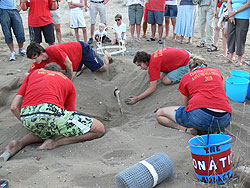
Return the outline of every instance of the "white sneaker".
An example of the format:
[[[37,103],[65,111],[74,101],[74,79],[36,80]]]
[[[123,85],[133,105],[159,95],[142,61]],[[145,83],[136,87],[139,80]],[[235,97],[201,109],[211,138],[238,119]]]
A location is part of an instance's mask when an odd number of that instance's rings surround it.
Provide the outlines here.
[[[26,55],[26,51],[22,48],[20,49],[19,50],[19,55],[24,56]]]
[[[12,51],[9,58],[9,61],[13,61],[16,60],[15,55],[15,51]]]

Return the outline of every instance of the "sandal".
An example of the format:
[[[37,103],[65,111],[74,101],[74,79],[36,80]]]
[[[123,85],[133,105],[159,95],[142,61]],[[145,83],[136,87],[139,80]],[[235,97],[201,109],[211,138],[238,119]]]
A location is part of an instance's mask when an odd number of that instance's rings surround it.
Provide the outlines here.
[[[233,62],[233,61],[229,59],[225,59],[227,60],[222,63],[225,64],[232,64]]]
[[[206,47],[205,46],[205,42],[202,41],[199,45],[196,46],[200,48]]]
[[[233,66],[238,67],[240,67],[244,64],[242,62],[238,62]]]
[[[210,47],[208,47],[207,51],[209,52],[213,52],[218,51],[217,45],[216,47],[213,43]]]
[[[149,38],[149,39],[146,40],[148,41],[155,41],[157,39],[153,38]]]

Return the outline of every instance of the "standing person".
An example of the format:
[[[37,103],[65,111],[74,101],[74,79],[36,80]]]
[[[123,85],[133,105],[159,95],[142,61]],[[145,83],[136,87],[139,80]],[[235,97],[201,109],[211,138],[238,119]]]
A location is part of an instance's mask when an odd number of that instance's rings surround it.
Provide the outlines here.
[[[150,41],[155,41],[156,39],[155,35],[156,33],[156,24],[158,24],[158,30],[159,38],[158,42],[159,44],[163,44],[162,38],[163,32],[163,22],[164,18],[165,4],[165,0],[149,0],[148,9],[148,24],[151,24],[151,38],[147,40]]]
[[[43,35],[45,39],[45,42],[49,44],[49,45],[53,45],[55,42],[53,20],[49,9],[56,10],[58,5],[58,1],[56,0],[38,0],[40,1],[34,0],[22,0],[22,2],[21,7],[23,11],[25,11],[29,9],[28,18],[28,25],[31,26],[34,32],[34,42],[39,43],[43,42],[42,41],[42,37],[41,32],[43,32]]]
[[[212,0],[200,0],[200,2],[198,8],[199,20],[199,24],[200,30],[201,40],[200,44],[197,45],[197,47],[202,48],[206,46],[206,41],[207,43],[207,49],[209,52],[212,48],[213,49],[217,47],[213,45],[213,34],[214,12],[214,1]],[[206,33],[205,31],[206,29]]]
[[[211,67],[207,67],[207,64],[205,60],[199,57],[194,57],[189,63],[190,72],[184,75],[181,80],[178,89],[181,93],[181,98],[182,106],[173,106],[161,108],[157,111],[156,116],[157,121],[162,125],[184,131],[191,134],[195,135],[197,134],[197,130],[201,130],[211,132],[216,132],[224,130],[230,123],[231,119],[232,109],[228,101],[223,85],[223,78],[219,70],[215,68]]]
[[[115,33],[114,39],[113,39],[111,44],[113,45],[119,43],[122,39],[125,43],[125,45],[127,44],[126,39],[126,24],[122,22],[122,16],[121,14],[117,14],[115,17],[115,22],[117,22],[113,25],[114,31],[114,35]]]
[[[41,69],[32,72],[25,78],[11,105],[11,110],[18,120],[20,120],[25,128],[30,132],[18,141],[14,140],[10,142],[8,146],[5,148],[5,152],[0,157],[4,158],[6,154],[5,160],[13,156],[24,147],[33,143],[44,143],[36,149],[43,150],[49,150],[60,146],[97,139],[104,135],[105,131],[104,125],[100,121],[75,111],[75,105],[76,93],[74,85],[66,76],[59,72],[52,71]],[[52,137],[56,135],[63,136],[53,140]]]
[[[134,33],[136,29],[137,38],[136,41],[139,42],[141,42],[140,34],[141,30],[141,23],[143,15],[144,9],[144,0],[129,0],[127,1],[128,11],[129,21],[130,25],[131,37],[131,42],[135,42],[133,41],[135,40]]]
[[[80,41],[79,32],[78,33],[79,28],[82,29],[83,34],[84,42],[87,42],[87,34],[86,25],[82,9],[85,3],[85,11],[87,11],[87,0],[68,0],[68,4],[70,9],[71,9],[70,16],[70,27],[74,29],[75,33],[76,40],[79,41]]]
[[[90,37],[88,43],[88,44],[92,44],[93,42],[93,38],[95,29],[96,17],[99,12],[100,17],[100,21],[106,25],[107,21],[106,14],[106,9],[105,5],[107,4],[109,0],[90,0],[90,9],[89,7],[90,15],[91,31]]]
[[[146,38],[146,34],[148,23],[148,0],[145,0],[144,13],[143,28],[143,34],[142,38]]]
[[[143,51],[137,52],[134,58],[133,63],[134,63],[143,70],[148,70],[149,77],[150,83],[150,87],[143,92],[143,93],[138,96],[130,96],[126,101],[127,104],[134,104],[150,95],[156,90],[157,86],[157,80],[161,79],[163,84],[167,85],[172,84],[179,82],[184,74],[188,72],[188,63],[190,59],[190,53],[185,50],[181,49],[171,48],[165,48],[158,50],[152,54],[149,54]]]
[[[238,54],[238,62],[234,65],[238,67],[242,66],[244,61],[243,58],[245,47],[246,38],[248,30],[249,25],[250,7],[249,9],[250,4],[250,0],[237,1],[235,0],[228,0],[227,4],[228,6],[229,15],[228,28],[228,44],[229,58],[226,62],[230,63],[233,61],[235,49],[235,44],[237,48],[236,53],[237,56]]]
[[[180,44],[184,43],[184,38],[185,36],[188,37],[188,41],[187,44],[192,44],[192,37],[194,33],[195,27],[195,23],[197,15],[198,7],[198,5],[193,4],[192,0],[181,0],[178,11],[176,25],[175,30],[174,32],[179,35],[181,36]]]
[[[60,24],[61,22],[59,8],[59,2],[61,2],[61,0],[58,0],[58,5],[56,10],[50,10],[54,24],[55,29],[56,33],[56,36],[58,43],[62,43],[62,37]]]
[[[9,60],[12,61],[16,59],[15,57],[16,53],[14,49],[14,47],[11,29],[12,29],[16,38],[18,44],[19,50],[20,51],[18,51],[20,55],[25,56],[27,52],[23,49],[23,45],[25,41],[25,37],[22,19],[19,13],[20,9],[21,10],[20,6],[16,6],[16,1],[10,0],[4,0],[0,1],[0,18],[1,16],[0,22],[5,39],[5,41],[8,46],[11,53],[10,54]]]
[[[35,43],[31,43],[27,48],[27,57],[33,60],[33,63],[31,67],[28,72],[31,72],[36,69],[43,68],[48,64],[54,62],[58,64],[63,70],[67,70],[68,77],[72,80],[74,76],[78,76],[84,68],[89,68],[92,72],[97,71],[108,71],[109,62],[112,58],[110,54],[106,50],[103,61],[88,44],[80,41],[81,42],[70,42],[53,45],[48,47],[44,49],[40,44]]]
[[[177,4],[177,0],[166,0],[165,3],[165,15],[164,13],[165,19],[165,24],[166,34],[166,38],[170,37],[169,36],[170,28],[170,19],[173,27],[173,34],[172,41],[175,41],[176,39],[176,34],[174,32],[176,23],[176,19],[178,11]]]

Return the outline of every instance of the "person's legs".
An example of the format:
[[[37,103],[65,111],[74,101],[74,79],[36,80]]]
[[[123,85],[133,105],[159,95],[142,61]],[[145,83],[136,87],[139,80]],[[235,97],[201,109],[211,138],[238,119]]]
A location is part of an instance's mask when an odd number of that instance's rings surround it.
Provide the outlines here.
[[[136,24],[136,27],[137,39],[140,39],[141,25],[142,24]]]
[[[14,140],[9,143],[7,147],[6,147],[4,152],[9,152],[11,157],[15,155],[15,154],[26,146],[34,143],[39,143],[44,141],[39,137],[30,132],[31,133],[29,133],[19,140],[18,141]]]
[[[94,3],[90,2],[90,6],[89,10],[90,14],[90,21],[91,25],[90,30],[90,37],[88,43],[91,44],[93,43],[93,38],[95,29],[96,17],[98,12],[97,10],[96,3]]]
[[[62,37],[60,23],[61,23],[60,18],[60,16],[59,9],[55,10],[51,10],[51,12],[50,10],[54,24],[55,29],[56,33],[56,36],[58,43],[62,43]]]
[[[156,24],[151,24],[151,34],[152,32],[151,37],[153,39],[155,39],[156,28]]]
[[[78,28],[76,28],[74,29],[75,33],[76,41],[80,41],[79,35]]]
[[[227,43],[227,26],[226,26],[222,29],[222,33],[223,45],[223,56],[226,57],[227,55],[228,50]],[[223,23],[226,24],[228,23]]]
[[[146,19],[144,19],[143,24],[143,36],[141,37],[145,38],[146,36],[147,27],[148,23],[147,24],[148,20]]]
[[[136,5],[130,5],[128,8],[128,13],[130,26],[131,38],[131,42],[135,41],[134,40],[135,25],[136,15]]]
[[[54,27],[55,25],[56,36],[58,43],[62,43],[62,37],[60,24],[55,24]]]
[[[134,41],[134,36],[135,28],[135,24],[131,24],[130,26],[131,36],[131,41]]]
[[[218,46],[218,42],[220,33],[220,29],[217,25],[218,19],[216,19],[215,24],[214,38],[214,45],[217,46]]]
[[[176,39],[176,33],[174,33],[176,22],[176,17],[172,17],[174,18],[171,18],[171,22],[173,27],[173,35],[172,40],[175,41]]]
[[[172,107],[167,107],[158,109],[156,113],[156,118],[158,122],[162,125],[172,128],[185,131],[192,134],[194,129],[192,128],[188,128],[178,124],[175,121],[175,110],[180,106],[170,106]]]
[[[54,26],[53,22],[52,24],[49,24],[41,27],[41,29],[43,33],[45,40],[45,42],[49,44],[50,45],[54,45],[55,43],[54,27]]]
[[[227,39],[228,48],[229,56],[227,60],[226,59],[226,63],[229,63],[233,61],[234,54],[235,50],[236,34],[236,24],[238,23],[234,24],[229,21],[228,22],[228,41]]]
[[[166,38],[170,37],[169,36],[170,26],[170,17],[165,17],[165,24]]]
[[[86,27],[83,27],[82,29],[84,41],[85,42],[87,43],[87,32]]]
[[[206,16],[206,36],[208,47],[211,47],[213,43],[213,38],[214,38],[213,36],[214,32],[212,31],[214,31],[213,27],[214,19],[214,7],[210,5],[210,6],[207,7]]]
[[[49,139],[46,140],[42,145],[37,148],[39,150],[44,150],[53,149],[60,146],[76,143],[80,142],[87,141],[99,138],[103,136],[105,132],[105,130],[104,126],[99,120],[93,119],[93,123],[89,131],[89,132],[86,133],[82,135],[78,136],[66,137],[62,137],[55,140]]]
[[[197,46],[200,47],[204,47],[206,41],[205,33],[206,19],[206,13],[204,7],[200,7],[198,8],[199,20],[199,25],[201,40],[201,44]],[[200,45],[203,44],[204,44],[204,45]]]
[[[109,69],[109,62],[112,60],[112,56],[109,54],[107,50],[104,51],[104,55],[103,59],[104,65],[99,69],[98,70],[98,71],[102,72],[110,70]]]

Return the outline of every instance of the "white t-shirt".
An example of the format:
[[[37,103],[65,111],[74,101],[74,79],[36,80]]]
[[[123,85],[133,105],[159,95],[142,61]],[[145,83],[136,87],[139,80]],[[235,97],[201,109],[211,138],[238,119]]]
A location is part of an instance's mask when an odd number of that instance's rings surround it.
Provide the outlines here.
[[[114,30],[114,33],[117,32],[118,38],[120,41],[121,39],[121,35],[124,31],[124,37],[122,38],[126,40],[126,24],[122,23],[121,24],[119,27],[116,22],[113,26]]]
[[[166,0],[165,3],[165,5],[177,5],[177,0]]]
[[[77,7],[75,8],[71,8],[71,13],[83,13],[83,8]],[[80,0],[68,0],[68,2],[77,3],[81,3]]]
[[[102,32],[102,33],[98,30],[97,29],[94,33],[94,35],[101,35],[102,34],[107,36],[107,32],[105,31]]]
[[[139,4],[143,6],[144,6],[144,0],[127,0],[127,4],[125,5],[129,6],[135,4]]]

